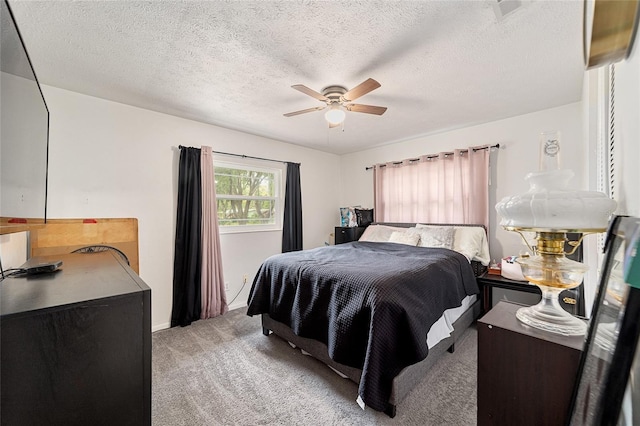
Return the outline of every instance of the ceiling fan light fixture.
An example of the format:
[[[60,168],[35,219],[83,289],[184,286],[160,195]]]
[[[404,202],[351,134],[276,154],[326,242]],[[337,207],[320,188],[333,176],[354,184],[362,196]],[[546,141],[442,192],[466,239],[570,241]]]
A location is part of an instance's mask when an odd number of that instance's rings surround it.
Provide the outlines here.
[[[370,78],[350,90],[342,86],[334,85],[325,87],[320,93],[301,84],[290,86],[295,89],[322,102],[324,105],[320,107],[310,108],[305,109],[283,114],[286,117],[291,117],[310,112],[328,109],[325,114],[325,118],[328,123],[330,128],[336,127],[344,122],[346,115],[346,111],[371,114],[380,116],[388,109],[385,107],[352,103],[353,101],[382,86],[375,80]]]
[[[346,113],[344,111],[340,106],[336,104],[337,105],[332,105],[330,109],[325,113],[325,118],[330,124],[335,125],[342,123],[346,117]]]

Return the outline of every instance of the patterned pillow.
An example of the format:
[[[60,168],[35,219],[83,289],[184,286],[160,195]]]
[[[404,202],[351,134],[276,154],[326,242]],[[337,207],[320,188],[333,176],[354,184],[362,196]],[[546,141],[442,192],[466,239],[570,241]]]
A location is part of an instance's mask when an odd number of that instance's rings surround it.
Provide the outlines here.
[[[412,233],[404,231],[393,231],[388,241],[390,242],[409,245],[416,246],[420,240],[420,235],[416,233]]]
[[[359,206],[352,206],[348,207],[340,207],[341,223],[341,227],[354,227],[358,226],[358,220],[354,209],[361,207]]]
[[[454,229],[450,227],[430,227],[428,228],[418,227],[416,228],[410,228],[412,233],[418,234],[420,237],[419,247],[438,247],[452,249],[454,242]]]
[[[424,229],[429,229],[446,228],[453,229],[454,233],[454,237],[452,249],[466,256],[470,262],[472,260],[480,262],[485,266],[489,264],[490,256],[486,233],[483,227],[477,226],[445,226],[417,224],[415,228]]]

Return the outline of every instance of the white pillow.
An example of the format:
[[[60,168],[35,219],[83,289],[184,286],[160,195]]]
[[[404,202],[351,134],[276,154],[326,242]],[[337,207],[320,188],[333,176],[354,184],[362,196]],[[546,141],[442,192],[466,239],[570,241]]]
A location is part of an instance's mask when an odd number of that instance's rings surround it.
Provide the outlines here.
[[[486,266],[491,261],[486,233],[483,227],[473,226],[444,226],[432,225],[416,224],[416,228],[454,228],[454,239],[452,249],[466,256],[469,261],[473,260],[480,262]]]
[[[406,228],[393,227],[384,225],[369,225],[365,230],[361,237],[360,237],[359,241],[378,242],[388,242],[393,232],[398,231],[402,232],[406,231]]]
[[[420,236],[420,240],[417,246],[424,247],[435,247],[452,249],[454,241],[454,229],[450,227],[417,227],[415,228],[410,228],[412,233],[418,234]]]
[[[420,235],[416,233],[411,233],[404,231],[393,231],[388,241],[388,242],[404,244],[414,246],[416,246],[420,240]]]
[[[454,250],[455,250],[465,255],[468,259],[478,261],[484,265],[488,265],[491,259],[485,230],[480,227],[456,227],[454,243]]]

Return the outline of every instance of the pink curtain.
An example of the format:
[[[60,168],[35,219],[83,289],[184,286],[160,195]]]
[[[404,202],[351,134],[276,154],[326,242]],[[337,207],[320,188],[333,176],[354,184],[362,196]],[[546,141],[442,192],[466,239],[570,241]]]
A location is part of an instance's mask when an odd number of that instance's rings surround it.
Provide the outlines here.
[[[397,163],[376,164],[374,168],[374,209],[376,221],[397,222],[464,223],[482,224],[488,227],[489,221],[489,212],[488,199],[490,146],[471,147],[466,150],[457,149],[452,153],[441,153],[436,156],[422,156],[416,160],[407,160]]]
[[[218,223],[212,148],[207,146],[201,146],[202,206],[202,263],[201,286],[201,319],[209,318],[224,314],[228,311],[225,291]]]

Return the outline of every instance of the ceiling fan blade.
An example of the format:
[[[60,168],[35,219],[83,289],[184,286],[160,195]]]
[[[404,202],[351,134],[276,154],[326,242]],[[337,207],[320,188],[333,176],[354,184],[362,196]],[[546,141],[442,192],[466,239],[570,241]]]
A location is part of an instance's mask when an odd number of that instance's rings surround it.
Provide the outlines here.
[[[319,93],[301,84],[297,84],[292,86],[291,87],[316,99],[326,102],[330,102],[330,99]]]
[[[323,109],[327,107],[325,106],[318,106],[320,107],[315,107],[297,111],[283,114],[285,117],[289,117],[298,115],[310,112],[322,110]]]
[[[336,124],[329,123],[329,128],[333,128],[338,127],[344,123],[334,123]]]
[[[378,115],[382,115],[388,109],[385,107],[375,106],[359,104],[347,104],[343,106],[349,111],[365,113]]]
[[[364,82],[345,93],[342,97],[345,101],[352,101],[382,86],[374,79],[370,78]]]

